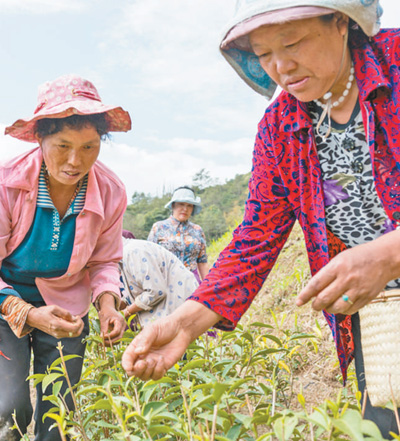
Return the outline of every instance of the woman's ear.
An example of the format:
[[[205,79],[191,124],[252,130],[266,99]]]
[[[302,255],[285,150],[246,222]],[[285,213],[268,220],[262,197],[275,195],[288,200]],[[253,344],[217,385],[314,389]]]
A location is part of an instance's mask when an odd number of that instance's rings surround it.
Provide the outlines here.
[[[42,138],[36,133],[35,132],[35,137],[37,141],[41,148],[42,145],[42,142],[43,138]]]
[[[349,17],[346,15],[340,12],[335,12],[334,16],[336,21],[336,25],[339,32],[342,36],[344,36],[348,30],[349,22]]]

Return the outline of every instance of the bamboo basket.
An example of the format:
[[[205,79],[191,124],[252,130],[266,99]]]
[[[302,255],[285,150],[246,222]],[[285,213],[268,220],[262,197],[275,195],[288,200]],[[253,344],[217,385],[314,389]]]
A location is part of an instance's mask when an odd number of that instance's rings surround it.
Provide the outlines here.
[[[372,406],[386,406],[389,402],[394,403],[400,408],[400,289],[393,289],[382,293],[375,299],[359,310],[361,335],[361,340],[363,352],[366,386]]]

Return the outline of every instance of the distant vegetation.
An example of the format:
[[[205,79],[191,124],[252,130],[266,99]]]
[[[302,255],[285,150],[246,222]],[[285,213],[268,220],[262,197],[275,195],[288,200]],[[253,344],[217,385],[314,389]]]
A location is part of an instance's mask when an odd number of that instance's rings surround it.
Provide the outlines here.
[[[248,192],[248,183],[251,173],[239,175],[223,184],[216,183],[210,176],[208,172],[202,169],[193,177],[192,186],[197,195],[201,197],[203,209],[198,215],[191,219],[202,227],[208,244],[220,237],[237,225],[243,216],[244,205]],[[170,214],[170,210],[163,208],[170,199],[173,193],[169,192],[159,197],[136,192],[132,196],[131,203],[127,208],[124,219],[124,228],[133,232],[138,239],[147,239],[148,234],[154,222],[167,218]]]

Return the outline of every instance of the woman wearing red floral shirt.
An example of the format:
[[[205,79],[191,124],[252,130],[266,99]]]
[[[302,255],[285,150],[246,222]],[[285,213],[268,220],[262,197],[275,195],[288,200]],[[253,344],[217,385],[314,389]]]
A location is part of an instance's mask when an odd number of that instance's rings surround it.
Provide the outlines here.
[[[313,278],[301,292],[297,302],[299,306],[311,301],[314,309],[323,310],[333,333],[344,381],[349,363],[355,358],[359,389],[362,393],[365,387],[363,360],[357,311],[372,300],[383,290],[400,288],[399,226],[400,216],[400,121],[398,107],[400,99],[399,57],[400,31],[379,29],[380,6],[378,1],[354,0],[317,0],[300,2],[296,0],[244,0],[239,3],[236,16],[228,27],[221,44],[222,54],[243,79],[256,91],[270,97],[278,84],[283,91],[268,108],[259,125],[253,157],[253,166],[243,223],[235,230],[233,239],[195,293],[165,321],[157,322],[133,341],[124,356],[123,365],[128,373],[143,378],[160,378],[184,352],[187,344],[215,323],[222,329],[232,329],[249,306],[274,264],[296,220],[303,229]],[[365,416],[378,424],[383,436],[389,437],[389,431],[397,432],[393,413],[387,409],[375,408],[368,402]]]

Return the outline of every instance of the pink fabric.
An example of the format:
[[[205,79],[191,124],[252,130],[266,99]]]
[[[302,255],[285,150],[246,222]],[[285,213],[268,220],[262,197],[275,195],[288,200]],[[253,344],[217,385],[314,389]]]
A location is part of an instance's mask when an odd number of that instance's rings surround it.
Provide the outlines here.
[[[109,126],[109,131],[127,131],[131,129],[131,120],[128,112],[119,107],[110,105],[107,106],[103,104],[97,90],[91,82],[75,75],[64,75],[51,82],[47,82],[39,87],[38,101],[33,117],[26,119],[20,119],[10,126],[5,129],[5,133],[22,140],[29,142],[37,142],[34,133],[35,122],[39,119],[46,118],[64,118],[75,114],[84,115],[106,113]]]
[[[122,236],[127,239],[136,239],[136,238],[132,232],[128,230],[124,229],[122,231]]]
[[[280,24],[291,21],[296,20],[306,19],[318,16],[330,14],[336,12],[335,10],[327,8],[311,6],[300,6],[298,7],[293,7],[271,11],[256,15],[253,17],[238,24],[230,30],[221,44],[221,49],[225,50],[233,46],[235,46],[241,49],[252,51],[248,39],[248,35],[257,28],[267,25],[271,25]]]
[[[36,278],[36,284],[47,305],[54,304],[63,307],[75,315],[83,316],[88,312],[91,301],[95,301],[99,294],[104,291],[110,291],[120,296],[118,263],[122,258],[122,222],[127,203],[125,188],[117,176],[98,160],[90,170],[84,208],[77,218],[75,238],[71,259],[66,274],[55,278]],[[36,205],[39,173],[43,158],[40,148],[36,148],[0,165],[0,262],[17,248],[27,233],[33,221]],[[0,290],[9,286],[0,279]]]

